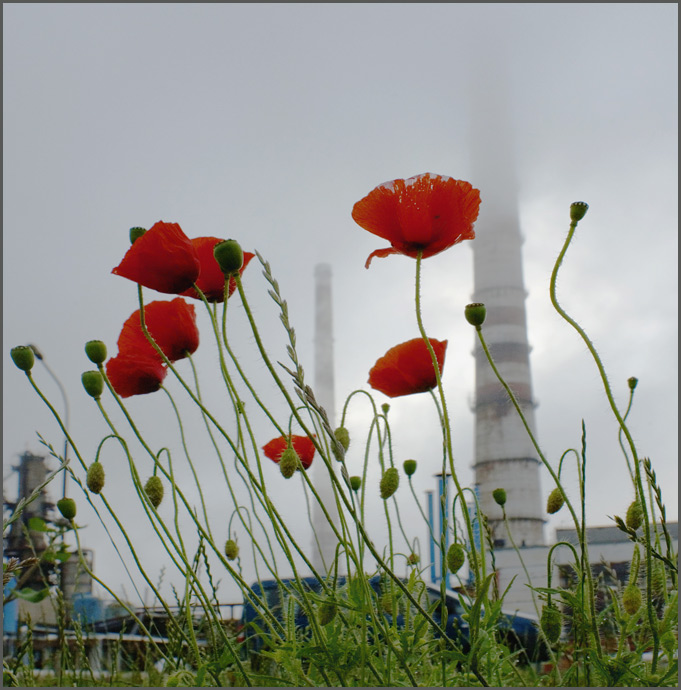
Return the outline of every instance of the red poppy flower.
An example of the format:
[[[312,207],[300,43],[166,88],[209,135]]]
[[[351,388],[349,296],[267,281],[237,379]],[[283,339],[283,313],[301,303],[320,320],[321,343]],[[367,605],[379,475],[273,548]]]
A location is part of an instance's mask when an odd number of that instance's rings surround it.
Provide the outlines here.
[[[178,297],[170,301],[155,301],[145,305],[145,322],[150,334],[171,362],[181,359],[194,352],[199,346],[199,333],[196,324],[195,307]],[[141,330],[139,309],[125,321],[118,340],[119,353],[132,355],[140,354],[161,359]]]
[[[391,348],[384,356],[379,359],[370,371],[368,381],[371,387],[382,392],[390,397],[396,397],[424,392],[431,390],[436,387],[437,383],[436,375],[428,348],[422,338],[417,338]],[[440,341],[428,339],[435,353],[440,372],[443,370],[447,341]]]
[[[200,263],[200,273],[195,283],[204,294],[209,302],[224,302],[224,287],[225,277],[214,257],[213,250],[215,245],[225,240],[212,237],[201,237],[190,240],[193,246]],[[256,255],[244,251],[244,261],[239,273],[242,274],[249,262]],[[179,294],[196,299],[201,299],[195,289],[192,287]],[[236,281],[231,277],[229,287],[229,295],[230,297],[236,288]]]
[[[303,468],[308,469],[312,462],[315,452],[315,448],[314,444],[308,436],[291,435],[291,443],[294,449],[300,458]],[[269,441],[263,448],[265,456],[277,463],[279,463],[282,454],[288,446],[288,437],[282,436]]]
[[[167,369],[158,356],[154,357],[140,354],[119,353],[116,357],[109,360],[106,365],[107,376],[117,394],[124,398],[136,395],[151,393],[159,389],[167,373]]]
[[[190,240],[184,233],[178,224],[159,221],[133,243],[118,266],[111,272],[163,293],[178,294],[192,286],[199,274],[200,267],[198,258]]]
[[[402,254],[416,259],[419,250],[424,258],[435,255],[464,240],[475,238],[473,224],[478,216],[480,201],[479,191],[468,182],[429,173],[406,179],[398,179],[381,184],[353,206],[352,218],[363,228],[389,241],[393,247],[372,251],[366,262],[367,269],[374,256],[383,257],[393,254]]]

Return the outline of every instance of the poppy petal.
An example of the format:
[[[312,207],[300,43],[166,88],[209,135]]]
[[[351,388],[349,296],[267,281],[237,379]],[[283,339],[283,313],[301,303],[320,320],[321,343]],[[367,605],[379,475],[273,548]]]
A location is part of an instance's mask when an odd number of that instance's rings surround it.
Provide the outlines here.
[[[199,275],[200,265],[191,242],[178,224],[159,221],[133,243],[118,266],[113,269],[113,273],[129,279],[143,286],[163,293],[178,294],[191,287]]]
[[[145,305],[145,322],[149,332],[169,360],[174,362],[196,351],[199,344],[199,333],[196,323],[195,307],[178,297],[170,301],[155,301]],[[118,340],[119,353],[128,354],[140,354],[158,358],[158,354],[141,329],[139,309],[125,321]]]
[[[424,392],[431,390],[438,384],[430,353],[423,339],[417,338],[391,348],[386,354],[377,361],[370,371],[368,381],[371,387],[384,393],[389,397],[396,397]],[[434,339],[429,339],[437,360],[440,372],[443,370],[447,341],[438,341]]]
[[[120,354],[110,359],[106,365],[106,374],[113,388],[120,397],[126,398],[131,396],[152,393],[159,389],[167,373],[167,368],[159,359],[142,355]]]
[[[304,469],[308,469],[312,463],[314,455],[316,449],[312,440],[306,436],[291,435],[291,445],[298,455]],[[280,436],[268,442],[263,448],[264,455],[276,463],[280,462],[281,456],[288,446],[289,442],[286,436]]]
[[[397,179],[378,186],[353,206],[352,217],[359,225],[370,232],[390,241],[394,252],[417,258],[419,251],[424,258],[435,255],[464,240],[475,238],[473,224],[477,218],[480,204],[479,191],[466,181],[456,180],[450,177],[427,173],[407,179]],[[388,254],[377,253],[370,256],[366,267],[374,256],[387,256]]]

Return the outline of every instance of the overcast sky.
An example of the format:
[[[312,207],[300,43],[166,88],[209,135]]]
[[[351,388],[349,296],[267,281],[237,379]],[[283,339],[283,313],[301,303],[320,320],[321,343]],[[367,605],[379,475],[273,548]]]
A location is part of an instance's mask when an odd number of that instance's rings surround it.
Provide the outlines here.
[[[579,448],[582,418],[587,426],[588,463],[587,519],[593,525],[612,524],[608,516],[624,513],[633,496],[612,418],[594,365],[579,337],[551,310],[547,281],[567,230],[569,204],[580,199],[590,205],[558,282],[562,304],[587,330],[602,355],[619,405],[626,406],[628,376],[640,379],[629,424],[641,455],[652,457],[670,519],[677,519],[677,80],[677,4],[124,4],[4,4],[4,19],[4,253],[4,495],[15,497],[17,476],[10,471],[25,450],[41,453],[36,430],[58,448],[64,442],[53,420],[8,356],[11,346],[35,342],[68,390],[72,434],[89,462],[106,431],[103,420],[80,386],[80,374],[91,367],[82,350],[87,339],[103,339],[113,356],[122,322],[137,308],[135,285],[110,273],[128,247],[128,228],[162,220],[179,223],[188,236],[234,237],[269,260],[289,307],[307,377],[313,376],[314,264],[329,261],[333,269],[336,405],[339,414],[349,392],[367,386],[368,370],[389,347],[418,335],[412,301],[415,261],[399,255],[377,260],[365,271],[366,256],[386,243],[356,226],[350,215],[354,203],[383,181],[431,172],[468,180],[481,188],[483,218],[487,191],[473,177],[472,125],[478,118],[511,132],[522,235],[529,335],[538,435],[548,457],[555,463],[566,448]],[[424,265],[424,320],[431,337],[450,340],[444,372],[461,480],[472,483],[473,417],[468,405],[474,390],[473,332],[461,316],[473,290],[471,242],[427,260]],[[429,395],[391,401],[395,459],[418,458],[417,494],[431,488],[440,460],[438,425]],[[245,272],[246,288],[273,359],[285,360],[285,337],[256,260]],[[116,589],[132,590],[82,497],[74,494],[82,508],[83,544],[95,550],[95,567]],[[129,406],[156,448],[179,441],[168,437],[170,407],[163,393],[131,399]],[[286,415],[262,366],[251,354],[254,347],[238,298],[230,302],[234,345],[275,410]],[[197,462],[220,540],[231,515],[213,458]],[[123,456],[112,446],[104,456],[107,496],[124,513],[130,486]],[[200,314],[203,342],[197,353],[205,394],[222,405],[205,314]],[[354,402],[347,418],[357,449],[347,457],[352,472],[361,473],[361,440],[368,431],[368,405]],[[64,409],[58,388],[38,363],[34,376],[59,410]],[[291,489],[271,465],[272,490],[286,498]],[[157,577],[162,556],[147,544],[151,579]],[[281,507],[295,522],[302,501],[288,499]],[[568,518],[559,512],[547,526],[547,540]],[[503,90],[510,96],[494,122],[496,95]],[[406,516],[416,511],[405,486],[401,488]],[[263,444],[275,435],[271,426],[258,422]],[[574,467],[565,475],[573,496],[576,488]],[[206,444],[195,424],[197,456]],[[168,389],[181,400],[181,388],[168,378]],[[236,591],[224,580],[225,599]],[[168,298],[147,290],[147,300]],[[425,550],[425,529],[415,530]],[[543,474],[544,496],[553,488]]]

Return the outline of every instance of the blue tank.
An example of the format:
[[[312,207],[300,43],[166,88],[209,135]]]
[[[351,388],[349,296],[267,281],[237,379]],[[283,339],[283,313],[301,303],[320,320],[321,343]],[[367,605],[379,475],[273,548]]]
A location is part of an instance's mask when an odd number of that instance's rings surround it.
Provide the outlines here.
[[[104,619],[104,609],[102,600],[89,594],[78,593],[73,595],[73,619],[78,621],[83,625],[89,625]]]
[[[14,599],[3,606],[3,635],[16,635],[18,627],[18,599]],[[17,582],[15,577],[4,587],[3,592],[4,598],[6,598],[16,586]]]

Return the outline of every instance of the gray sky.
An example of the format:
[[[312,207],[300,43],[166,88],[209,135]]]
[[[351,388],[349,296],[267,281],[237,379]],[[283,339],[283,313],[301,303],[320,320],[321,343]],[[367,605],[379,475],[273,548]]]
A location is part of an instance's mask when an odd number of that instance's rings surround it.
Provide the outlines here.
[[[508,112],[499,114],[499,126],[511,125],[516,164],[534,388],[540,442],[554,463],[567,448],[579,447],[582,418],[587,426],[589,481],[586,514],[591,525],[609,524],[609,515],[622,514],[633,497],[612,419],[593,364],[578,336],[551,310],[547,281],[567,230],[569,203],[581,199],[591,205],[561,273],[558,292],[565,307],[585,327],[603,357],[619,405],[626,405],[628,376],[640,379],[629,423],[641,455],[652,457],[670,520],[677,518],[677,4],[475,4],[4,4],[4,474],[6,496],[14,496],[16,476],[9,472],[23,450],[40,451],[36,430],[59,448],[63,441],[57,427],[8,356],[11,346],[34,342],[68,389],[73,436],[90,462],[105,431],[104,422],[80,385],[80,374],[91,367],[82,350],[87,339],[102,338],[113,356],[121,324],[136,308],[135,285],[110,273],[128,248],[127,228],[163,220],[180,224],[188,236],[235,237],[270,260],[297,330],[300,359],[313,383],[313,270],[321,260],[333,264],[337,411],[352,390],[365,387],[369,369],[387,349],[418,334],[412,303],[415,261],[402,256],[376,259],[366,272],[365,257],[386,243],[361,229],[350,218],[353,204],[381,182],[431,171],[476,183],[469,136],[471,120],[501,88],[510,92]],[[462,481],[472,481],[473,419],[468,403],[474,389],[473,332],[461,316],[473,288],[471,246],[459,246],[424,262],[424,318],[430,337],[449,340],[444,381]],[[421,464],[414,483],[421,497],[439,466],[438,427],[429,395],[391,401],[396,462],[414,456]],[[285,336],[256,261],[245,272],[246,287],[272,358],[285,360]],[[219,541],[231,516],[208,446],[196,426],[195,453]],[[168,401],[162,393],[131,399],[129,406],[156,448],[168,443]],[[81,497],[84,545],[96,549],[95,566],[115,588],[131,589]],[[254,343],[237,298],[230,302],[234,344],[263,394],[275,394],[263,367],[252,355]],[[121,454],[111,446],[104,457],[107,495],[127,516],[128,472]],[[197,353],[205,394],[222,404],[205,316],[201,313],[202,344]],[[369,407],[355,402],[347,420],[358,446],[348,460],[360,474]],[[35,378],[61,411],[60,392],[39,365]],[[282,500],[282,509],[305,530],[300,501]],[[286,498],[290,488],[271,465],[272,489]],[[487,63],[504,66],[503,84],[484,76]],[[152,580],[162,557],[146,542]],[[263,444],[275,435],[265,422],[257,420]],[[569,526],[560,512],[546,527]],[[403,486],[404,515],[415,509]],[[181,400],[180,386],[168,379],[169,390]],[[147,290],[147,300],[168,298]],[[416,532],[425,551],[425,529]],[[575,470],[567,484],[576,492]],[[552,488],[544,474],[544,494]]]

